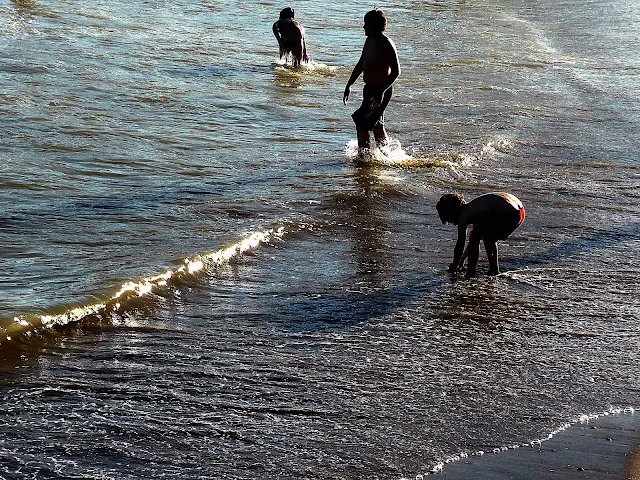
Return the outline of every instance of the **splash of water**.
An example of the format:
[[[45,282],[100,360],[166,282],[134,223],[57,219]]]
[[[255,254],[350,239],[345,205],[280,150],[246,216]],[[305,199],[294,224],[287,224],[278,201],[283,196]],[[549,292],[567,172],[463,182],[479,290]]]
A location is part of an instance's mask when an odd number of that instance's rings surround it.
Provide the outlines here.
[[[345,153],[351,160],[360,164],[375,166],[380,165],[392,167],[407,168],[440,168],[455,169],[470,164],[475,160],[472,156],[460,153],[452,152],[438,152],[425,155],[419,154],[410,155],[405,151],[400,142],[394,139],[389,139],[386,145],[378,146],[363,151],[359,148],[356,140],[349,141],[346,146]]]
[[[513,141],[509,139],[505,138],[497,138],[491,140],[484,145],[481,149],[480,156],[492,156],[498,153],[510,153],[513,149],[515,145]]]
[[[301,64],[294,67],[289,56],[284,56],[284,57],[276,59],[273,64],[278,71],[284,73],[295,76],[303,76],[310,73],[330,74],[337,71],[338,67],[333,66],[317,62],[311,59],[306,62],[301,62]]]

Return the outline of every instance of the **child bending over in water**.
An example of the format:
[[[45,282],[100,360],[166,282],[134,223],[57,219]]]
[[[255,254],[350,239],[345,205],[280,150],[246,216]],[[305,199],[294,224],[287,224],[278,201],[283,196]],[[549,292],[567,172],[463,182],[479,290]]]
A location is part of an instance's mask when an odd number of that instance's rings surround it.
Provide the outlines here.
[[[482,195],[467,203],[462,195],[458,193],[443,195],[437,203],[436,208],[443,224],[450,223],[458,226],[458,232],[453,261],[449,267],[448,272],[453,273],[461,267],[468,253],[467,279],[475,276],[479,253],[479,242],[483,240],[489,263],[489,275],[495,275],[499,274],[498,254],[496,242],[500,240],[506,240],[510,234],[518,228],[525,218],[525,210],[519,199],[512,194],[500,192]],[[466,231],[472,225],[467,249],[465,251]]]
[[[272,29],[279,45],[280,59],[291,53],[293,60],[293,67],[299,66],[303,62],[308,62],[309,58],[307,54],[305,34],[303,26],[298,22],[294,20],[294,9],[287,7],[280,12],[279,20],[274,23]]]

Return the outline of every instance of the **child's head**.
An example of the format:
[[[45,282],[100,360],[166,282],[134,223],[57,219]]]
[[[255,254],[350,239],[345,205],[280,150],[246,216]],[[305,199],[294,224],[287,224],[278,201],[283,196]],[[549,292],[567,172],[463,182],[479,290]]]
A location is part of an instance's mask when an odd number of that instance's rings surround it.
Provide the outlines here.
[[[461,209],[466,202],[462,194],[456,193],[443,195],[437,203],[436,206],[439,216],[443,224],[447,223],[457,224]]]
[[[382,32],[386,30],[387,22],[387,16],[383,11],[376,9],[370,11],[365,14],[364,19],[365,24],[371,28],[376,31]]]
[[[280,20],[291,19],[295,18],[294,17],[294,9],[290,8],[291,7],[287,7],[283,9],[282,9],[280,13]]]

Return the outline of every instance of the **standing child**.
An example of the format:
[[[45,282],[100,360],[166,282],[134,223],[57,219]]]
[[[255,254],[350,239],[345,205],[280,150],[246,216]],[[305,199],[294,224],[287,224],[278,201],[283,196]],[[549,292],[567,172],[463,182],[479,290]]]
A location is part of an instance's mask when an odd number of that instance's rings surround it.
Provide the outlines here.
[[[387,16],[380,10],[375,9],[368,12],[364,17],[364,32],[367,37],[360,57],[351,74],[344,91],[343,101],[346,106],[350,93],[350,87],[362,73],[364,82],[362,106],[351,115],[356,126],[359,151],[363,153],[370,148],[370,136],[368,132],[372,131],[377,144],[383,145],[389,140],[384,125],[384,118],[383,114],[390,100],[393,90],[392,85],[400,74],[400,69],[396,47],[393,41],[384,34],[387,24]]]
[[[484,243],[489,263],[489,275],[495,275],[499,274],[498,254],[496,242],[500,240],[506,240],[510,234],[518,228],[525,218],[525,210],[519,199],[512,194],[501,192],[482,195],[467,203],[461,194],[448,194],[441,197],[436,206],[440,218],[443,224],[450,223],[458,226],[458,232],[453,261],[449,267],[448,271],[453,273],[461,266],[468,252],[468,259],[467,278],[475,277],[479,253],[479,244],[481,239]],[[469,225],[472,225],[467,249],[465,251],[466,232]]]

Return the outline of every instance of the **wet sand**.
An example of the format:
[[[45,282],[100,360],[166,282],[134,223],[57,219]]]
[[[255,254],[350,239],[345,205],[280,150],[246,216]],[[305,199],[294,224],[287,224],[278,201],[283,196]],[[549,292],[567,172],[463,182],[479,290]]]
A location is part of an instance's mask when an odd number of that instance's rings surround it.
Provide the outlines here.
[[[640,480],[640,412],[606,415],[571,426],[545,441],[532,447],[522,447],[499,452],[470,457],[444,465],[442,472],[432,477],[444,480],[481,479],[502,480],[560,479],[565,480],[581,479],[616,480]]]

